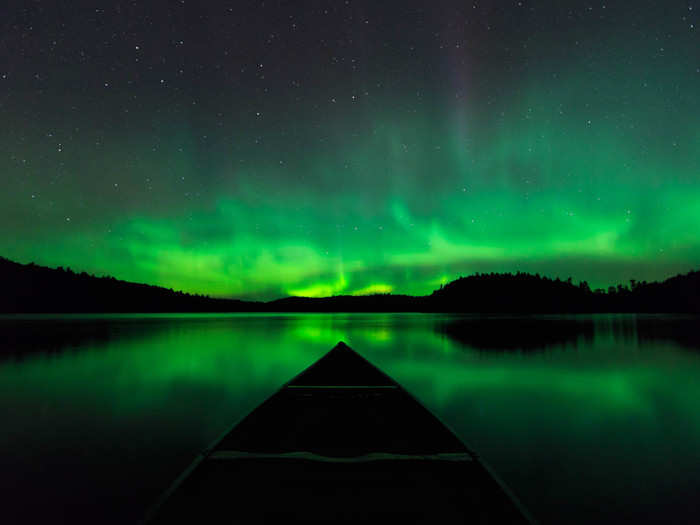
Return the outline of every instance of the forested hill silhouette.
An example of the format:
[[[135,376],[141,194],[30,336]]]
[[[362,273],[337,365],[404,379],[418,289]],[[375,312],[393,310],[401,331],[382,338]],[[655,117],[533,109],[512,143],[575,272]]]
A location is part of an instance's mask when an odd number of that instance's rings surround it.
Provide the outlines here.
[[[216,312],[251,311],[259,307],[259,303],[214,298],[175,291],[161,287],[118,280],[113,277],[95,277],[84,272],[76,273],[68,268],[51,269],[31,263],[24,265],[0,257],[0,313],[42,313],[55,312],[59,313],[132,312]]]
[[[700,271],[673,277],[662,282],[647,283],[631,280],[629,284],[592,291],[586,282],[574,284],[571,279],[563,280],[522,273],[501,273],[477,274],[455,280],[426,296],[380,294],[367,296],[338,296],[323,298],[288,297],[265,303],[214,298],[175,291],[161,287],[123,281],[110,277],[98,277],[61,268],[53,269],[31,263],[24,265],[0,257],[0,313],[77,312],[322,312],[400,312],[530,313],[667,312],[700,313]]]
[[[700,313],[700,272],[694,271],[667,279],[661,283],[631,280],[629,285],[610,286],[607,291],[602,289],[591,290],[586,280],[574,285],[570,277],[566,281],[519,272],[515,274],[505,273],[476,274],[468,277],[462,277],[442,287],[427,298],[431,310],[454,312],[502,312],[562,313],[629,312],[658,313],[669,312]]]

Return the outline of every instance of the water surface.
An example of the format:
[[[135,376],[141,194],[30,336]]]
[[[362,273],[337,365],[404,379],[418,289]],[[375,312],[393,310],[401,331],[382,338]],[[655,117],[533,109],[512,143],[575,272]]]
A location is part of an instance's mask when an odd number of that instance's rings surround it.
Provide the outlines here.
[[[61,523],[121,523],[138,520],[162,490],[202,449],[295,374],[343,340],[395,378],[447,423],[467,444],[480,453],[543,523],[612,523],[631,520],[641,523],[661,523],[674,516],[676,524],[700,522],[696,493],[700,493],[700,344],[697,318],[635,315],[568,317],[486,318],[412,314],[282,314],[278,315],[8,316],[0,318],[0,483],[5,523],[30,523],[41,519]]]

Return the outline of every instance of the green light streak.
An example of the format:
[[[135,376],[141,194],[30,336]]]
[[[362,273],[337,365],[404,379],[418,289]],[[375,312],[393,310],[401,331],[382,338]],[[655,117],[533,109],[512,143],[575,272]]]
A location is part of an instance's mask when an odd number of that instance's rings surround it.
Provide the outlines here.
[[[442,110],[423,107],[410,114],[398,114],[388,102],[385,110],[339,116],[336,125],[360,126],[364,131],[301,150],[276,142],[266,156],[252,156],[234,164],[226,152],[217,153],[207,173],[197,174],[197,143],[174,124],[172,136],[163,138],[164,153],[149,155],[125,186],[128,208],[102,199],[86,206],[73,199],[72,191],[58,192],[52,203],[40,198],[31,203],[0,196],[0,205],[14,218],[1,224],[0,254],[24,262],[69,266],[77,270],[216,296],[267,299],[288,295],[322,296],[338,294],[387,293],[426,294],[448,280],[477,271],[527,271],[588,281],[594,287],[637,280],[655,280],[696,268],[700,257],[700,137],[693,98],[680,98],[684,110],[665,114],[653,91],[629,85],[630,68],[618,70],[605,60],[601,66],[609,77],[594,78],[570,64],[544,92],[533,74],[517,93],[505,93],[488,106],[467,99]],[[201,199],[184,201],[160,185],[168,204],[139,189],[138,178],[160,180],[158,162],[176,174],[188,195],[201,190]],[[678,93],[698,92],[696,76],[679,78]],[[647,85],[661,87],[668,81],[662,72],[645,72]],[[186,147],[175,156],[168,153],[183,143]],[[25,221],[28,212],[40,218]]]

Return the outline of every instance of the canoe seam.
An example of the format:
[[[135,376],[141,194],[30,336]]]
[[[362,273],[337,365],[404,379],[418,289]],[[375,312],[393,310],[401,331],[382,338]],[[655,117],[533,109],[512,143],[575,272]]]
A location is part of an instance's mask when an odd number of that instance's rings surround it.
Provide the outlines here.
[[[466,455],[471,456],[471,460],[482,467],[520,513],[522,517],[533,525],[538,523],[515,495],[502,480],[498,477],[493,469],[480,457],[455,433],[453,429],[438,416],[430,410],[419,400],[390,376],[362,356],[341,340],[331,351],[340,348],[349,350],[378,372],[400,390],[425,410],[437,421],[441,424],[464,446],[467,451]],[[156,503],[147,513],[141,524],[146,525],[153,520],[165,502],[180,486],[189,475],[204,461],[208,459],[230,459],[212,457],[217,453],[216,448],[233,429],[240,424],[256,410],[275,396],[281,393],[293,383],[299,377],[310,369],[317,365],[317,360],[297,374],[269,396],[250,412],[244,415],[226,429],[209,447],[205,448],[185,470],[175,480],[161,496]],[[236,451],[218,451],[222,452],[238,452]],[[233,459],[243,459],[241,458],[229,458]]]
[[[341,390],[346,389],[350,390],[357,389],[400,389],[400,387],[396,385],[289,385],[285,388],[290,389],[324,389]]]
[[[185,480],[212,452],[224,439],[229,433],[247,418],[260,406],[266,403],[275,396],[283,392],[285,388],[308,370],[314,367],[319,362],[316,360],[278,388],[263,401],[249,412],[243,415],[225,429],[222,433],[197,455],[190,465],[175,479],[161,495],[156,502],[146,513],[139,525],[148,525],[156,516],[158,512],[168,499],[182,484]],[[333,348],[344,347],[350,349],[342,340]]]
[[[471,462],[475,459],[468,453],[454,453],[420,454],[416,455],[376,452],[358,456],[342,457],[331,457],[305,451],[299,451],[275,454],[228,450],[216,450],[208,456],[206,460],[230,460],[253,459],[274,459],[305,460],[334,463],[358,463],[374,461],[401,460],[453,461],[458,462]]]

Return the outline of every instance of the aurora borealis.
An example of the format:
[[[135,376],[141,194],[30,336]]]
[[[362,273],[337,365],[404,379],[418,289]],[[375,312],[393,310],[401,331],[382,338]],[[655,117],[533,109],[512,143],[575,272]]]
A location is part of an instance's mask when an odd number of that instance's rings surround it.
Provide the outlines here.
[[[423,294],[456,277],[478,271],[526,271],[587,281],[594,287],[635,279],[657,280],[700,265],[700,47],[697,31],[699,6],[688,0],[663,2],[291,2],[144,2],[142,6],[119,2],[18,3],[3,7],[0,58],[0,256],[217,296],[264,299],[282,296],[386,292]]]

